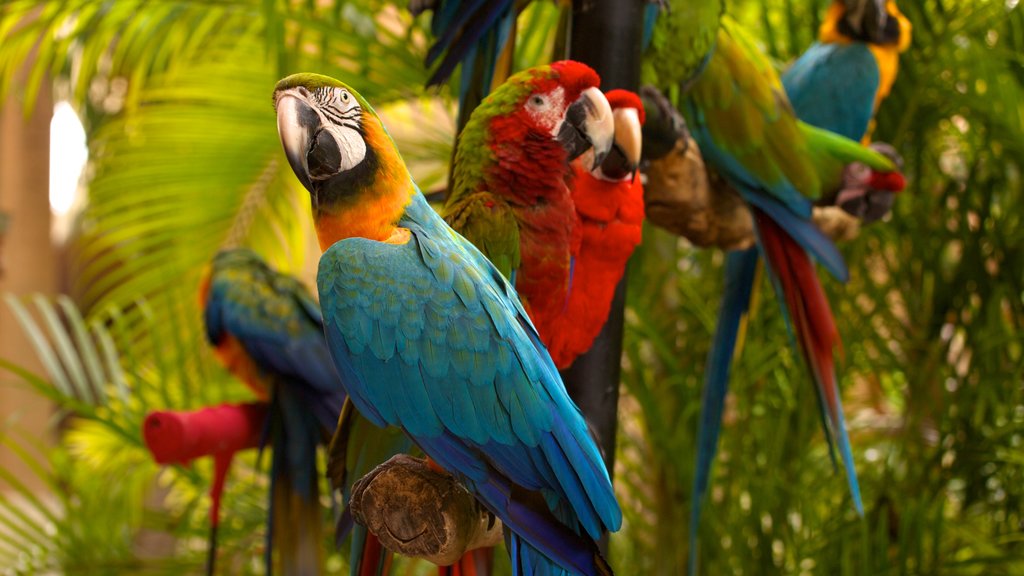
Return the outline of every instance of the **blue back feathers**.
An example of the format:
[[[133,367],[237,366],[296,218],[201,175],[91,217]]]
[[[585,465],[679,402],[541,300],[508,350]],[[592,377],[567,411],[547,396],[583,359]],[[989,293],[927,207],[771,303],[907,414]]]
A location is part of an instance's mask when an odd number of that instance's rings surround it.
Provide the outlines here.
[[[325,318],[327,339],[357,409],[377,425],[400,425],[433,460],[460,478],[481,502],[522,538],[528,549],[551,548],[538,556],[541,562],[555,562],[564,569],[575,569],[574,558],[589,558],[587,572],[597,571],[594,542],[606,529],[617,530],[622,516],[602,460],[578,409],[570,400],[554,366],[512,288],[478,250],[448,227],[417,192],[398,225],[410,229],[412,238],[404,245],[391,245],[360,238],[343,239],[328,249],[321,258],[318,282]],[[543,526],[525,525],[518,496],[537,490],[550,507],[537,513]],[[564,542],[544,542],[536,537],[537,529],[563,533]]]
[[[248,250],[237,249],[218,253],[213,262],[209,293],[204,312],[208,340],[215,345],[228,335],[237,339],[258,368],[272,381],[280,383],[302,399],[323,427],[332,431],[346,397],[323,336],[323,322],[319,308],[307,290],[298,280],[270,269],[257,255]]]
[[[786,93],[797,116],[804,122],[836,133],[856,141],[862,140],[873,114],[876,95],[881,80],[876,60],[865,44],[856,42],[848,44],[814,44],[783,74],[782,80]]]

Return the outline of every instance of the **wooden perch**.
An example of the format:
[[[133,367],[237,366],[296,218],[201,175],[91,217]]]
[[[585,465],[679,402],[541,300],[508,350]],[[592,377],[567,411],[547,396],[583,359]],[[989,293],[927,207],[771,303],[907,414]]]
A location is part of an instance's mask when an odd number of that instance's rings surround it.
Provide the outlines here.
[[[673,150],[663,157],[650,162],[644,189],[646,217],[654,224],[689,240],[698,247],[716,246],[727,250],[747,248],[753,245],[753,225],[749,210],[738,194],[714,173],[707,170],[695,141],[679,139]]]
[[[234,405],[223,405],[192,411],[155,411],[148,414],[143,422],[143,435],[148,448],[158,464],[187,464],[200,457],[234,453],[240,450],[257,447],[267,415],[267,403],[250,403]]]
[[[376,535],[382,544],[391,551],[413,557],[423,558],[440,566],[453,565],[467,550],[496,545],[502,540],[502,523],[479,504],[475,498],[451,475],[432,467],[424,460],[400,454],[377,467],[353,485],[350,507],[353,519]]]
[[[661,158],[651,161],[646,172],[647,178],[644,189],[646,217],[657,226],[686,238],[695,245],[701,247],[716,247],[728,250],[748,248],[754,244],[753,224],[750,212],[738,193],[713,171],[707,170],[695,141],[680,139],[673,150]],[[855,238],[859,232],[860,222],[853,216],[834,206],[815,207],[812,218],[822,231],[834,240],[846,241]]]

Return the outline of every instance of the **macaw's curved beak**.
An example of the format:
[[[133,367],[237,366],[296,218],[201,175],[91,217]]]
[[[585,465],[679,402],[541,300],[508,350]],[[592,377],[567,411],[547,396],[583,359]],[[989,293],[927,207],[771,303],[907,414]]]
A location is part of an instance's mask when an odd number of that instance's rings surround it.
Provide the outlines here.
[[[310,175],[310,157],[313,153],[309,146],[315,136],[321,132],[321,121],[318,115],[301,94],[292,89],[276,94],[275,101],[277,116],[278,132],[287,158],[292,169],[307,191],[313,192]]]
[[[603,162],[612,147],[615,130],[615,125],[611,108],[606,98],[599,89],[592,87],[585,89],[578,99],[569,106],[557,134],[557,140],[568,152],[570,161],[580,156],[593,147],[592,165],[586,168],[592,170]]]
[[[613,113],[614,124],[615,128],[613,145],[609,153],[600,165],[601,171],[605,177],[616,180],[628,178],[633,176],[640,162],[642,149],[642,129],[638,111],[633,108],[617,108]]]
[[[887,0],[843,0],[845,7],[845,13],[844,20],[853,33],[853,36],[875,44],[882,44],[890,42],[887,32],[890,27],[886,4]]]

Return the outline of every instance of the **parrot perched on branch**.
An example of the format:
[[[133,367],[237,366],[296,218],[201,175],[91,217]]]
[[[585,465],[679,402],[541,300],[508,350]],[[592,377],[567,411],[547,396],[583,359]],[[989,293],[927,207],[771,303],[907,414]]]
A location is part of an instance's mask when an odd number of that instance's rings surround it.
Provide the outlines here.
[[[397,427],[391,426],[382,429],[373,424],[354,409],[352,403],[347,402],[337,422],[337,428],[329,449],[327,476],[335,489],[341,490],[345,507],[338,521],[337,536],[339,542],[351,535],[349,550],[350,576],[380,576],[388,574],[393,554],[383,546],[375,535],[353,521],[349,505],[353,483],[396,454],[408,453],[414,448],[411,439]]]
[[[680,108],[708,166],[720,173],[738,192],[753,212],[758,249],[765,257],[770,276],[792,332],[815,384],[826,440],[840,452],[856,511],[863,512],[835,374],[834,349],[841,344],[832,314],[811,260],[816,260],[841,282],[847,280],[848,270],[836,247],[810,221],[812,200],[841,185],[844,166],[857,161],[883,173],[896,169],[890,160],[846,138],[797,120],[772,64],[738,23],[724,15],[722,1],[674,1],[654,19],[650,45],[645,54],[644,79],[665,91],[678,94]],[[691,521],[691,573],[696,569],[696,532],[720,429],[731,361],[741,320],[749,304],[758,254],[752,250],[728,253],[726,265],[726,289],[720,309],[719,323],[706,368]]]
[[[783,85],[797,116],[804,122],[856,140],[868,141],[875,111],[890,92],[897,75],[899,54],[910,46],[912,26],[893,0],[834,0],[820,29],[819,40],[803,53],[782,76]],[[847,166],[842,189],[822,200],[828,204],[834,203],[866,223],[878,220],[890,211],[896,195],[905,185],[898,173],[878,173],[858,163]],[[901,165],[900,157],[891,146],[881,143],[871,146]]]
[[[242,248],[218,252],[200,286],[200,302],[203,308],[206,333],[218,359],[261,398],[269,401],[267,438],[272,450],[270,501],[267,540],[268,574],[272,564],[272,551],[276,550],[279,565],[285,574],[322,574],[322,514],[316,465],[316,448],[335,426],[346,396],[325,340],[319,306],[298,280],[273,270],[253,252]]]
[[[910,46],[912,25],[899,10],[893,0],[834,0],[819,31],[819,41],[806,50],[782,76],[782,83],[795,113],[801,121],[842,135],[853,140],[860,140],[868,135],[871,120],[880,103],[890,92],[897,75],[899,54]]]
[[[513,574],[611,573],[595,542],[607,530],[618,530],[622,516],[600,454],[579,411],[570,399],[514,289],[477,248],[449,228],[427,204],[376,113],[358,93],[340,81],[315,74],[297,74],[279,81],[274,92],[279,132],[290,166],[311,196],[315,225],[322,250],[318,283],[327,340],[354,407],[376,426],[398,425],[438,466],[455,475],[508,528]],[[592,97],[597,74],[577,63],[558,63],[525,72],[507,85],[526,83],[546,86],[539,107],[522,110],[520,115],[533,118],[535,127],[522,133],[531,137],[533,161],[567,154],[559,140],[586,140],[586,121],[568,112],[575,101]]]
[[[545,345],[550,345],[556,323],[567,311],[571,292],[591,289],[574,281],[574,264],[582,239],[583,230],[568,183],[574,171],[570,161],[587,151],[585,170],[598,169],[612,148],[616,122],[607,100],[597,88],[599,77],[589,68],[577,78],[578,85],[570,89],[548,75],[563,68],[584,69],[582,65],[564,61],[514,76],[475,109],[457,143],[452,186],[443,211],[448,224],[472,243],[514,284]],[[565,352],[552,354],[556,366],[563,369],[576,357]]]

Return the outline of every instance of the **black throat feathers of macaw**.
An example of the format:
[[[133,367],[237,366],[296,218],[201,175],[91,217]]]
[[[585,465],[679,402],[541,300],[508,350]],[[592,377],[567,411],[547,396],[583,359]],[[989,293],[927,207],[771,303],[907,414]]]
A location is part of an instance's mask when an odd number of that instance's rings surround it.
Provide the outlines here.
[[[312,208],[321,247],[325,249],[338,240],[355,236],[381,240],[389,238],[416,188],[393,141],[373,109],[359,94],[338,80],[314,74],[297,74],[281,80],[275,89],[274,100],[278,118],[278,128],[285,154],[298,179],[310,193]]]

